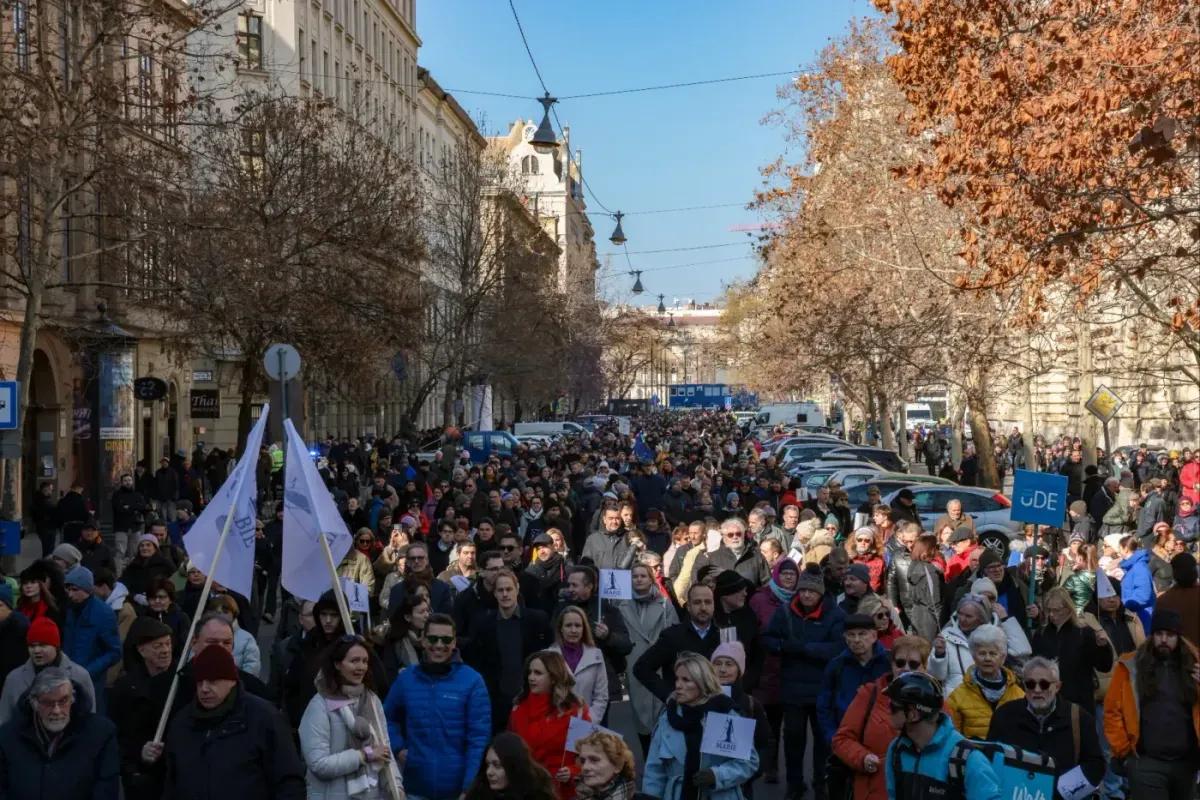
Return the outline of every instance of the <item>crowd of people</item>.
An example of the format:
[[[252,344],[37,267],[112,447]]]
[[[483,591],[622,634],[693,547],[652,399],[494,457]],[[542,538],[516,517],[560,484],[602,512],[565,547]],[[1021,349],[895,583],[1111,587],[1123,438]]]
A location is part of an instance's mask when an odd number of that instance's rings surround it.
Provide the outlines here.
[[[874,492],[857,508],[836,483],[807,495],[726,413],[697,412],[644,417],[636,439],[603,424],[590,436],[471,463],[452,429],[432,461],[418,460],[403,442],[321,442],[317,465],[354,539],[337,572],[366,588],[371,606],[347,627],[337,596],[302,603],[278,586],[284,509],[274,494],[285,466],[271,447],[258,459],[264,516],[256,525],[256,582],[249,598],[215,584],[207,604],[198,607],[205,576],[190,566],[182,542],[190,509],[142,493],[131,475],[114,496],[111,538],[67,494],[39,529],[46,556],[0,586],[0,797],[148,798],[469,798],[736,800],[753,795],[756,782],[785,783],[788,798],[998,798],[1006,777],[984,742],[1050,757],[1054,781],[1081,777],[1101,798],[1193,798],[1200,759],[1200,608],[1195,511],[1200,495],[1197,453],[1171,475],[1140,474],[1141,455],[1112,475],[1083,468],[1081,451],[1069,448],[1057,469],[1073,474],[1071,511],[1060,528],[1027,526],[1024,537],[981,536],[957,500],[928,530],[904,490],[890,507]],[[753,742],[721,751],[704,742],[711,719],[752,720]],[[602,599],[601,579],[628,570],[629,597]],[[629,742],[609,729],[621,703],[628,703]]]

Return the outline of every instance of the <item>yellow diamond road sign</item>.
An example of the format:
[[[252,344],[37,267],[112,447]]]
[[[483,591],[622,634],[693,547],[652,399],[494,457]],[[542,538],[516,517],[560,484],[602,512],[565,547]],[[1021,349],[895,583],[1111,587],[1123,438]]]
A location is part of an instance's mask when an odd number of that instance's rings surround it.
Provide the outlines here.
[[[1123,402],[1108,386],[1100,385],[1085,404],[1085,408],[1102,421],[1107,423],[1113,419]]]

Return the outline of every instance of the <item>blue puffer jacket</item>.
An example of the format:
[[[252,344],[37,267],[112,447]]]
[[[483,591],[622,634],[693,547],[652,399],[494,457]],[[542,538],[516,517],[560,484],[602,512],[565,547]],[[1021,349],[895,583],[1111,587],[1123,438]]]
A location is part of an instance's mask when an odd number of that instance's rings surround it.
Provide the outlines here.
[[[86,669],[92,678],[95,693],[96,713],[102,714],[106,711],[105,697],[106,671],[121,660],[122,650],[115,612],[101,599],[92,595],[81,605],[68,604],[62,636],[62,650],[72,661]]]
[[[848,707],[855,697],[859,688],[888,673],[892,667],[887,650],[876,641],[871,657],[864,666],[846,649],[825,667],[817,702],[818,723],[827,743],[830,743]]]
[[[890,743],[885,759],[887,794],[888,798],[905,798],[909,800],[927,800],[948,796],[965,796],[948,794],[949,783],[948,776],[950,759],[955,745],[965,737],[955,729],[948,715],[942,712],[938,727],[929,743],[918,753],[909,737],[900,735]],[[987,757],[981,752],[970,752],[966,760],[964,786],[966,800],[1000,800],[1001,794],[999,785]],[[894,755],[898,752],[900,775],[896,775]]]
[[[1156,595],[1149,563],[1151,552],[1141,548],[1120,562],[1124,575],[1121,580],[1121,599],[1127,609],[1137,614],[1143,624],[1145,630],[1149,631]]]
[[[462,663],[453,663],[446,675],[432,675],[424,665],[404,669],[397,677],[383,703],[393,752],[408,750],[403,776],[405,792],[430,800],[451,800],[466,792],[477,772],[491,736],[491,704],[483,679],[478,672]]]
[[[797,705],[815,705],[825,666],[844,649],[843,634],[845,615],[831,597],[824,597],[821,604],[812,614],[804,615],[797,596],[788,606],[781,607],[775,611],[762,638],[768,652],[781,655],[781,699],[784,704]]]

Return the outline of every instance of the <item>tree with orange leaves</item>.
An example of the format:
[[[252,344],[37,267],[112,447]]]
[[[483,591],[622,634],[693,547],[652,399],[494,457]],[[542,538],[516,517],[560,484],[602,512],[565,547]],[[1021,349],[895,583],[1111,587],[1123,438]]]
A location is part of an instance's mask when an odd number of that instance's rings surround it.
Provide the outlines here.
[[[1046,0],[1033,4],[1006,0],[874,0],[877,7],[894,16],[893,38],[901,50],[889,59],[889,67],[912,107],[912,131],[926,139],[930,156],[902,171],[917,186],[933,189],[946,205],[962,213],[963,270],[960,286],[1016,291],[1025,319],[1030,323],[1052,316],[1065,299],[1082,306],[1094,298],[1120,302],[1169,346],[1166,356],[1147,370],[1167,378],[1173,373],[1200,387],[1200,23],[1200,6],[1168,0]]]

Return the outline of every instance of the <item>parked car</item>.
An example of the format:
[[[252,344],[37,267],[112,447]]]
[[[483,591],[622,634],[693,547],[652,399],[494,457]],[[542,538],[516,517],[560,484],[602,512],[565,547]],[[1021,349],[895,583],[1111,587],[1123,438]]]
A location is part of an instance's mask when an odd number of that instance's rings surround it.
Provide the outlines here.
[[[846,466],[830,477],[829,480],[836,481],[845,489],[863,484],[874,483],[883,480],[897,480],[908,484],[915,483],[945,485],[954,486],[958,484],[951,480],[932,475],[912,474],[886,471],[881,468],[872,469],[862,465],[855,464]]]
[[[486,463],[492,455],[502,456],[513,454],[521,444],[511,432],[500,430],[490,431],[465,431],[460,445],[461,449],[466,450],[472,463]],[[437,439],[423,446],[423,449],[415,455],[418,461],[434,461],[438,451],[432,448],[441,446]]]
[[[827,452],[831,456],[841,456],[845,455],[866,457],[872,461],[879,464],[889,471],[905,473],[909,471],[908,463],[893,451],[881,448],[865,446],[846,446]]]
[[[893,506],[901,488],[907,488],[913,493],[914,501],[924,529],[931,531],[934,524],[945,512],[947,503],[958,499],[962,504],[963,512],[974,520],[977,533],[999,531],[1007,534],[1011,540],[1022,536],[1023,524],[1010,518],[1011,502],[1004,494],[991,489],[976,487],[911,484],[906,487],[899,487],[883,495],[882,502]]]

